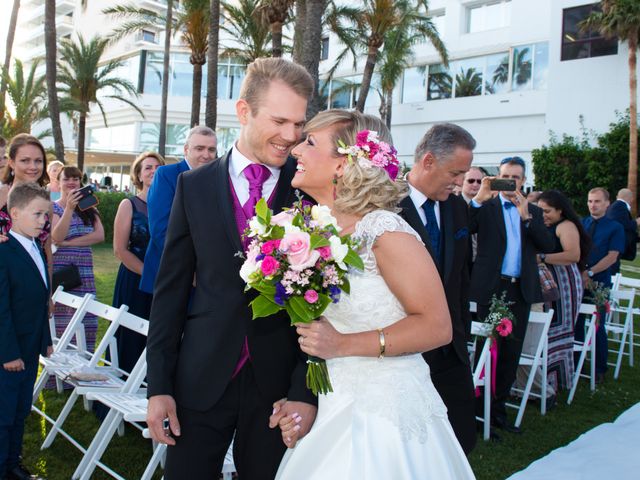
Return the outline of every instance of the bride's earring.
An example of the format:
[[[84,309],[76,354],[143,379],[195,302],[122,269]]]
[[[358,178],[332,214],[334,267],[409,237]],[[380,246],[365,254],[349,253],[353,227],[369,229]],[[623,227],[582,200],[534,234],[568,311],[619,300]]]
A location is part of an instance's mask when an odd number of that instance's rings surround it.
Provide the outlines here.
[[[338,182],[338,178],[336,174],[334,174],[334,176],[332,180],[333,190],[333,198],[335,201],[336,197],[336,186]]]

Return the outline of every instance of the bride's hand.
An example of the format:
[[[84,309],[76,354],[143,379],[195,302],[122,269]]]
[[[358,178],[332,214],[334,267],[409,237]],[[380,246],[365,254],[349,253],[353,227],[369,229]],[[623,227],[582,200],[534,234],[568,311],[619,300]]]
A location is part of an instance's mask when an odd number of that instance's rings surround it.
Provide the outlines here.
[[[323,359],[327,359],[344,356],[344,351],[346,336],[338,332],[324,317],[320,317],[320,319],[309,324],[296,323],[297,333],[300,335],[299,340],[301,350],[306,353]]]

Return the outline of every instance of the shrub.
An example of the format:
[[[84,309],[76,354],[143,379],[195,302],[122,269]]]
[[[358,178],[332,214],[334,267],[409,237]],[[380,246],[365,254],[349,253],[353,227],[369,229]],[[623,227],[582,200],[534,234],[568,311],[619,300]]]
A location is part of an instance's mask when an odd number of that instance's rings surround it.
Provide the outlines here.
[[[98,209],[105,232],[105,242],[112,243],[113,239],[113,226],[116,213],[119,205],[122,200],[128,196],[126,193],[118,192],[111,193],[105,192],[96,192],[95,194],[99,201]]]

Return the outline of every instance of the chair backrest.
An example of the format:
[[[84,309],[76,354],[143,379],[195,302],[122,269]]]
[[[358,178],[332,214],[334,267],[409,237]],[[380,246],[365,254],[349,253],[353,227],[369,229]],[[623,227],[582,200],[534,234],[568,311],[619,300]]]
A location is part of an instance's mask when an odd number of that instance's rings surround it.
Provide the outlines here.
[[[472,301],[470,301],[469,304],[469,309],[471,313],[477,313],[477,303]]]
[[[76,335],[77,345],[77,350],[81,351],[86,350],[86,345],[82,321],[88,310],[89,304],[94,298],[94,295],[87,293],[82,297],[65,292],[62,286],[59,286],[52,296],[53,303],[64,305],[75,310],[61,337],[57,338],[56,333],[54,328],[52,332],[52,339],[58,339],[54,349],[57,353],[63,351],[71,347],[71,341]]]
[[[86,311],[111,322],[100,342],[96,347],[95,351],[89,363],[89,367],[96,367],[109,346],[120,324],[120,318],[128,309],[128,305],[123,305],[119,308],[106,305],[94,299],[89,301]]]
[[[595,314],[597,310],[596,305],[587,303],[581,303],[581,304],[579,308],[579,312],[580,314],[589,315],[593,315]]]
[[[617,290],[621,287],[633,288],[640,289],[640,279],[623,276],[621,274],[617,274],[618,280],[617,284],[614,283],[612,290]]]
[[[127,328],[133,331],[142,335],[146,336],[148,335],[149,321],[126,311],[121,315],[120,320],[120,326]]]
[[[540,356],[548,339],[548,331],[555,311],[551,309],[546,312],[530,312],[526,330],[522,353],[534,356]]]
[[[483,322],[473,321],[471,327],[471,335],[476,336],[480,336],[487,337],[491,332],[491,328],[489,324]]]

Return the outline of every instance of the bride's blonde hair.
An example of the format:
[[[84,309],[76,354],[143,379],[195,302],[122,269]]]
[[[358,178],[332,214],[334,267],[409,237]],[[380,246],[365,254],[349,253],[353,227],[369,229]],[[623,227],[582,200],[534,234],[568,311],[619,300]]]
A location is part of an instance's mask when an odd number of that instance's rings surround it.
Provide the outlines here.
[[[343,175],[337,179],[334,207],[338,211],[349,214],[363,215],[378,208],[395,212],[399,212],[398,203],[409,194],[408,183],[399,175],[394,182],[383,168],[364,168],[356,162],[346,162]],[[370,115],[357,112],[338,109],[332,109],[318,113],[305,127],[305,132],[312,132],[332,127],[333,156],[338,157],[344,156],[337,149],[340,141],[346,145],[355,145],[357,133],[363,130],[369,130],[378,132],[379,139],[391,145],[393,141],[389,129],[379,118]]]

